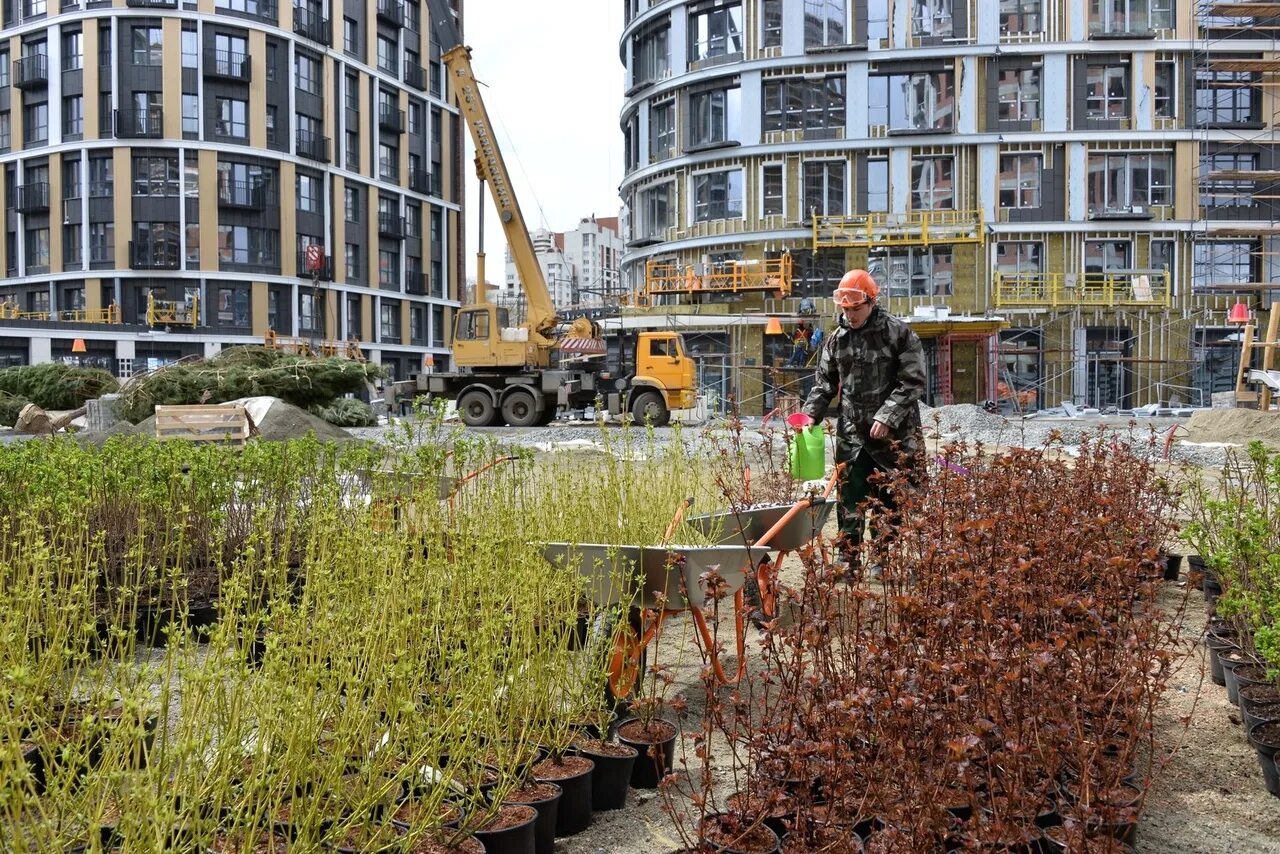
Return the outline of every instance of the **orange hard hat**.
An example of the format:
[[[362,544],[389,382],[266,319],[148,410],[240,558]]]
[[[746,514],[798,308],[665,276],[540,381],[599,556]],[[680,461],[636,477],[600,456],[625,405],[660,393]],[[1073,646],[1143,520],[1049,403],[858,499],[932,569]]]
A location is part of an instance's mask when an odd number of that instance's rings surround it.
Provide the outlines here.
[[[866,300],[873,300],[877,298],[879,291],[878,286],[870,273],[862,269],[851,269],[844,274],[833,295],[833,299],[838,307],[854,307]]]

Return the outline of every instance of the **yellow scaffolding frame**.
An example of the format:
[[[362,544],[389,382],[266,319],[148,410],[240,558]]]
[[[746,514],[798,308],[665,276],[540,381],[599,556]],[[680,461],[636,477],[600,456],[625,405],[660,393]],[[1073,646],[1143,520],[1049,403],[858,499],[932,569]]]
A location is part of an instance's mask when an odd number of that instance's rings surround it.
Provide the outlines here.
[[[994,302],[997,308],[1010,307],[1168,307],[1172,305],[1169,273],[1161,271],[1152,272],[1063,274],[1049,273],[1004,275],[998,272],[993,273]]]
[[[984,223],[982,210],[922,210],[899,213],[880,212],[850,215],[813,216],[812,235],[814,249],[894,245],[914,245],[984,243]]]
[[[66,322],[97,324],[121,324],[120,308],[114,303],[103,309],[87,309],[39,312],[21,311],[13,302],[0,303],[0,320],[24,320]]]
[[[789,296],[793,286],[793,264],[791,256],[787,253],[776,259],[760,261],[733,261],[717,265],[703,275],[696,274],[692,265],[681,267],[678,263],[651,261],[646,263],[644,290],[640,298],[646,299],[665,294],[739,293],[749,291],[776,291],[779,298]]]
[[[360,346],[360,342],[356,339],[338,340],[323,340],[313,343],[305,338],[278,335],[274,330],[268,329],[264,335],[264,346],[268,349],[282,351],[310,357],[337,357],[355,361],[366,361]]]
[[[185,301],[168,301],[156,300],[153,294],[148,294],[146,321],[148,326],[166,325],[171,326],[189,326],[195,329],[199,324],[199,294],[192,295],[189,306]]]

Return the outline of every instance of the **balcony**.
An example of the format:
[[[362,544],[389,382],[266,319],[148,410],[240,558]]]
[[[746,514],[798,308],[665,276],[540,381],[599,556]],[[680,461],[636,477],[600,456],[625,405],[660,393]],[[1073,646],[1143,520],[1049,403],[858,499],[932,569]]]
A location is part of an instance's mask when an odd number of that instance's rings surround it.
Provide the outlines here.
[[[316,10],[310,10],[301,6],[294,6],[294,23],[293,27],[296,34],[327,46],[331,43],[331,23]]]
[[[297,274],[299,278],[310,280],[314,277],[321,281],[333,281],[333,260],[331,256],[326,255],[320,268],[316,271],[308,270],[306,252],[297,252]]]
[[[55,311],[23,311],[11,303],[0,302],[0,320],[32,321],[45,323],[54,322],[101,324],[121,324],[120,309],[114,303],[106,308],[100,309],[79,309]]]
[[[377,9],[377,16],[379,20],[396,27],[403,27],[405,18],[403,5],[397,0],[378,0]]]
[[[19,213],[28,214],[39,212],[47,212],[50,206],[49,199],[49,185],[45,181],[17,186],[17,190],[15,208]]]
[[[427,84],[427,76],[426,71],[423,66],[417,63],[406,61],[404,65],[404,79],[407,84],[414,87],[425,91]]]
[[[179,8],[177,0],[126,0],[126,6],[133,8],[150,8],[173,9]]]
[[[981,210],[922,210],[900,213],[879,212],[864,214],[812,217],[813,249],[860,247],[887,245],[916,245],[978,243],[983,240],[983,220]]]
[[[298,130],[296,136],[297,155],[321,162],[329,162],[330,158],[329,151],[329,138],[310,131]]]
[[[20,89],[35,89],[47,86],[48,80],[48,57],[44,54],[34,54],[13,61],[13,85]]]
[[[392,107],[381,105],[379,109],[379,125],[381,129],[395,133],[403,133],[405,125],[405,111]]]
[[[223,50],[206,50],[204,54],[204,73],[206,77],[213,77],[241,81],[250,81],[252,62],[247,54]]]
[[[402,239],[405,233],[403,216],[393,213],[379,212],[379,235],[396,239]]]
[[[138,270],[176,270],[180,268],[181,255],[179,241],[175,238],[160,238],[147,240],[130,240],[129,245],[129,253],[131,269]]]
[[[143,109],[119,109],[115,111],[115,136],[120,139],[163,138],[163,108],[159,106],[153,106]]]
[[[266,209],[268,205],[268,197],[267,186],[261,181],[229,181],[219,187],[219,206],[247,210],[261,211]]]
[[[404,293],[414,295],[426,295],[430,292],[428,288],[429,282],[426,272],[420,268],[412,267],[408,267],[405,272],[404,285]]]
[[[418,168],[409,170],[409,188],[413,191],[424,194],[429,194],[431,190],[431,174],[425,169]]]
[[[1073,274],[1063,273],[1049,273],[1005,275],[997,272],[993,274],[994,301],[997,307],[1100,307],[1109,308],[1125,306],[1146,307],[1169,307],[1171,294],[1168,273],[1164,271],[1128,271],[1122,272]]]

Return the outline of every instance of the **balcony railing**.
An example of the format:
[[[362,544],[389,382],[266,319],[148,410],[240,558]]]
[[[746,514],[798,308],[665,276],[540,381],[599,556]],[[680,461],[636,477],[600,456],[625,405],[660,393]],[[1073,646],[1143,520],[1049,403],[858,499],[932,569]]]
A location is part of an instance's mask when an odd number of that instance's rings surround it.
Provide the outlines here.
[[[997,307],[1069,307],[1170,306],[1171,291],[1168,272],[1163,271],[1128,271],[1120,272],[1072,274],[1062,273],[1008,274],[995,273],[993,279],[994,302]]]
[[[36,182],[17,186],[15,209],[19,212],[25,214],[48,211],[50,206],[49,199],[49,184],[45,182]]]
[[[163,107],[154,106],[143,109],[119,109],[115,111],[115,136],[122,139],[145,138],[163,138]]]
[[[310,10],[302,6],[294,6],[294,33],[327,46],[331,41],[331,22],[317,11]]]
[[[924,210],[898,213],[880,212],[864,214],[829,216],[815,215],[812,220],[813,248],[840,248],[879,245],[915,245],[977,243],[983,241],[983,219],[981,210]]]
[[[403,217],[397,214],[391,213],[379,213],[379,235],[398,239],[403,238],[405,230]]]
[[[404,65],[404,79],[407,84],[421,90],[425,90],[427,86],[427,76],[426,71],[423,66],[417,63],[406,61]]]
[[[252,210],[265,210],[269,203],[267,187],[262,181],[229,181],[219,187],[219,204],[225,207]]]
[[[380,20],[394,26],[401,27],[404,25],[404,9],[402,4],[397,0],[378,0],[377,9],[377,15]]]
[[[131,268],[137,270],[175,270],[180,268],[181,253],[179,243],[176,239],[153,239],[149,240],[133,240],[129,242]]]
[[[408,267],[405,272],[405,293],[415,295],[427,295],[429,292],[428,286],[429,282],[426,272],[420,268]]]
[[[102,324],[121,324],[121,316],[119,306],[114,303],[104,309],[82,309],[55,311],[21,311],[14,303],[0,302],[0,320],[23,320],[43,322],[56,322]]]
[[[379,109],[379,126],[384,130],[395,133],[399,133],[403,132],[405,125],[405,111],[396,108],[381,105]]]
[[[20,89],[32,89],[47,86],[48,80],[48,57],[44,54],[33,54],[13,61],[13,85]]]
[[[297,151],[298,155],[322,162],[328,162],[330,158],[329,151],[329,138],[310,131],[298,130],[296,135]]]
[[[418,168],[409,170],[409,188],[413,191],[429,195],[431,187],[431,174],[425,169]]]
[[[250,80],[252,63],[247,54],[225,50],[206,50],[204,56],[204,72],[206,76],[218,77],[235,80],[246,81]]]

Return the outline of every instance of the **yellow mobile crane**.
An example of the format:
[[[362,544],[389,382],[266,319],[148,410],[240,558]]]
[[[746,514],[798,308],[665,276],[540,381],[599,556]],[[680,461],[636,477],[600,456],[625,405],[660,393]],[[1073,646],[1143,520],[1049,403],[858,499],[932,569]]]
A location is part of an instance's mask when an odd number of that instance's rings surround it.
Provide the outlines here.
[[[456,371],[420,375],[418,382],[421,391],[455,399],[463,421],[472,427],[504,423],[515,427],[550,423],[560,408],[585,408],[600,398],[613,413],[629,412],[638,420],[665,426],[673,409],[693,408],[696,395],[695,365],[685,351],[678,332],[640,332],[630,347],[621,337],[612,360],[598,326],[583,316],[566,325],[555,309],[472,69],[470,49],[463,44],[453,11],[445,0],[428,0],[428,11],[453,92],[475,146],[477,172],[482,184],[488,185],[527,297],[527,313],[523,323],[512,327],[507,310],[486,301],[482,222],[477,262],[476,302],[457,311],[452,348]],[[598,357],[581,361],[586,367],[552,368],[552,355],[555,351]]]

